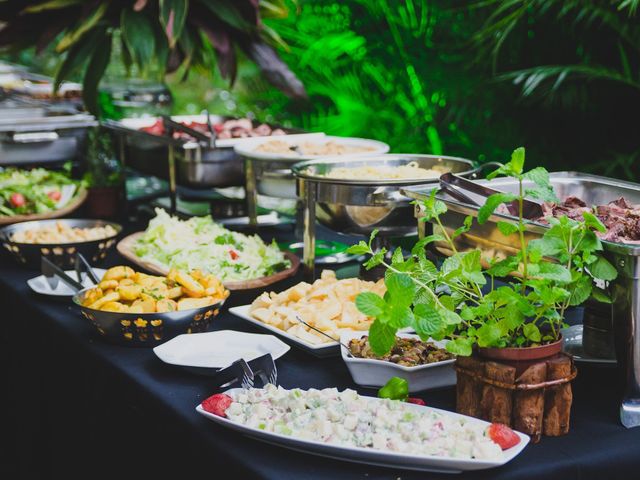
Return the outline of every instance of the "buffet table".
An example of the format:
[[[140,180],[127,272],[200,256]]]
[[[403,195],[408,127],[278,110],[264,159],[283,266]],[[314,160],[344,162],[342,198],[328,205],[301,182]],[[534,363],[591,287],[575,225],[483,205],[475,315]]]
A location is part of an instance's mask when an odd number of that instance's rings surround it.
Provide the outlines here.
[[[206,476],[238,478],[296,479],[309,478],[456,478],[449,475],[395,470],[334,460],[291,451],[253,440],[216,425],[196,413],[195,406],[213,392],[208,379],[162,363],[150,349],[118,347],[99,339],[91,326],[70,303],[43,297],[31,292],[25,281],[38,274],[19,267],[4,253],[0,258],[0,292],[3,326],[0,330],[3,390],[1,404],[3,436],[11,446],[4,449],[0,472],[7,478],[32,478],[59,474],[97,477],[126,476],[200,478]],[[539,444],[527,446],[523,454],[502,468],[461,475],[465,478],[534,479],[634,478],[640,464],[640,429],[626,429],[619,424],[618,378],[614,367],[581,364],[574,388],[571,433],[565,437],[543,438]],[[287,388],[355,388],[346,367],[340,358],[319,359],[293,348],[277,362],[280,384]],[[228,313],[226,307],[249,303],[257,294],[253,293],[232,295],[212,328],[265,333]],[[455,410],[453,387],[417,394],[430,406]],[[298,276],[273,286],[279,291],[302,279]],[[124,263],[114,252],[104,261],[107,266]],[[264,231],[265,239],[284,233],[274,229]],[[358,389],[362,394],[375,395],[374,390]]]

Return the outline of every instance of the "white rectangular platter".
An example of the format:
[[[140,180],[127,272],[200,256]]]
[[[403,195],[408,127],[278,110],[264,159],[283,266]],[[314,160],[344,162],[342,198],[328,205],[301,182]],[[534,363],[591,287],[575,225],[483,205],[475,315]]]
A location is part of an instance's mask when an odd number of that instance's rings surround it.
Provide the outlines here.
[[[249,313],[251,305],[244,305],[230,308],[229,312],[242,319],[260,327],[273,333],[286,341],[290,344],[299,348],[318,357],[331,357],[340,355],[339,343],[337,341],[320,344],[314,344],[307,342],[280,329],[262,322],[252,317]]]
[[[294,450],[312,454],[346,461],[394,468],[404,470],[412,470],[451,473],[459,473],[465,471],[482,470],[501,466],[515,458],[526,446],[530,439],[528,435],[516,431],[521,440],[519,444],[503,452],[502,458],[497,460],[481,460],[422,455],[408,455],[397,452],[379,450],[371,448],[352,447],[300,439],[280,434],[273,433],[243,425],[205,411],[199,404],[196,411],[218,424],[259,440]],[[443,410],[411,404],[409,407],[417,410],[427,408],[438,413],[458,418],[462,417],[469,421],[481,423],[489,427],[489,423],[478,419]],[[241,389],[232,389],[226,393],[232,393]]]

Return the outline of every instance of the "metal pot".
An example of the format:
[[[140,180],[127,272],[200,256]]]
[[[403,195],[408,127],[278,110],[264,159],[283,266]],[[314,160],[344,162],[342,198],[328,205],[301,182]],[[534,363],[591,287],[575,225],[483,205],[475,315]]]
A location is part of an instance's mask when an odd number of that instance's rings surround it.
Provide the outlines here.
[[[313,255],[315,240],[315,220],[340,233],[368,235],[374,230],[378,230],[382,236],[402,236],[416,232],[416,224],[410,199],[400,193],[400,188],[412,185],[436,186],[439,179],[415,179],[369,180],[332,178],[325,176],[334,169],[365,166],[391,167],[404,165],[415,161],[419,167],[427,169],[438,166],[463,176],[470,176],[474,174],[473,162],[462,158],[432,155],[410,154],[387,154],[375,156],[352,158],[332,158],[298,163],[291,168],[298,181],[298,194],[304,201],[304,218],[305,264],[308,269],[313,270]]]

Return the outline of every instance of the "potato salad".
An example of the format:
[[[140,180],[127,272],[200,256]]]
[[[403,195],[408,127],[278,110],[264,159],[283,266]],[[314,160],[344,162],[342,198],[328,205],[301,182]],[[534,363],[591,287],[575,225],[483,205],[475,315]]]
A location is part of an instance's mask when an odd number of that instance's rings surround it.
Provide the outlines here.
[[[442,414],[428,408],[416,407],[401,401],[363,397],[353,390],[348,389],[341,392],[334,388],[320,390],[312,389],[306,391],[298,389],[288,390],[268,384],[264,389],[248,389],[231,393],[224,412],[218,411],[212,413],[225,416],[230,420],[254,428],[306,440],[352,447],[370,448],[412,455],[450,457],[469,459],[496,460],[502,457],[502,448],[488,436],[487,425],[477,421]]]

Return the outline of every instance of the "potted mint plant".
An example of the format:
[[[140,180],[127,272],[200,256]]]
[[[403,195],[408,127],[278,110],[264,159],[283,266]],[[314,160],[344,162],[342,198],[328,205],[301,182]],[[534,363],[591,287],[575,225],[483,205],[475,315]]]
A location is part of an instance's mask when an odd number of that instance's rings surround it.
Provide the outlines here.
[[[368,243],[363,241],[349,248],[350,253],[371,255],[364,265],[368,269],[381,265],[386,269],[385,280],[387,291],[384,297],[370,292],[361,293],[356,299],[356,308],[375,319],[368,334],[372,350],[379,355],[387,353],[394,345],[396,331],[410,326],[424,339],[450,339],[446,349],[458,355],[468,356],[477,348],[481,354],[495,358],[512,359],[533,359],[555,354],[561,349],[561,330],[566,310],[591,298],[608,302],[607,293],[594,285],[594,279],[613,280],[617,274],[616,269],[601,255],[602,245],[594,231],[605,232],[605,227],[595,215],[585,211],[580,221],[565,217],[548,219],[550,227],[541,238],[527,243],[524,234],[526,227],[523,215],[523,201],[526,196],[551,201],[556,200],[547,171],[540,166],[524,173],[525,148],[520,148],[514,151],[510,162],[493,172],[488,178],[504,175],[518,179],[519,193],[498,193],[490,196],[479,210],[476,221],[483,225],[501,204],[516,201],[520,207],[517,222],[498,221],[497,227],[504,236],[517,235],[520,247],[516,254],[502,259],[484,259],[489,268],[484,268],[481,250],[458,251],[454,240],[469,230],[474,219],[469,215],[460,227],[452,233],[447,233],[439,219],[447,210],[446,205],[435,198],[435,191],[423,204],[426,220],[436,224],[436,233],[418,241],[414,246],[410,258],[405,258],[400,248],[395,251],[390,262],[385,260],[386,250],[374,252],[372,248],[373,233]],[[425,246],[436,241],[445,242],[453,253],[438,267],[425,256]],[[524,189],[524,180],[532,181],[535,187]],[[503,283],[497,280],[504,277],[510,278]]]

